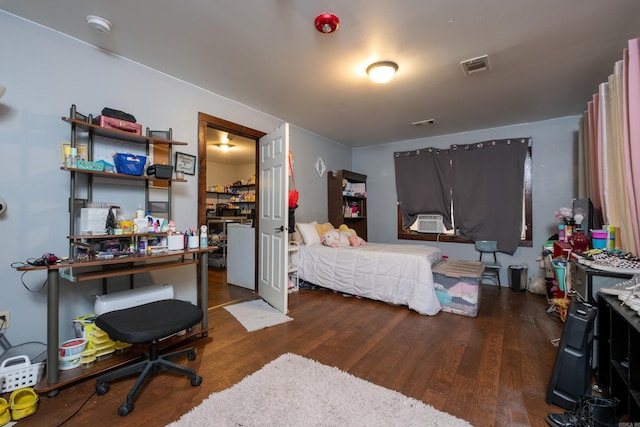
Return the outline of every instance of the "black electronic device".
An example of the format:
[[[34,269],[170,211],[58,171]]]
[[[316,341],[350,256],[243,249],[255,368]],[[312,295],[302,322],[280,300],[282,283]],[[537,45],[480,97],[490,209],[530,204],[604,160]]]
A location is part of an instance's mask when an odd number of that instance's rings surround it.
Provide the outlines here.
[[[147,167],[146,174],[149,176],[154,176],[159,179],[171,179],[173,172],[173,166],[171,165],[158,164],[154,164]]]
[[[588,303],[571,300],[555,361],[551,379],[548,388],[546,402],[555,404],[567,410],[572,410],[580,400],[582,396],[589,394],[589,390],[592,383],[592,365],[591,361],[593,345],[593,332],[597,309]]]

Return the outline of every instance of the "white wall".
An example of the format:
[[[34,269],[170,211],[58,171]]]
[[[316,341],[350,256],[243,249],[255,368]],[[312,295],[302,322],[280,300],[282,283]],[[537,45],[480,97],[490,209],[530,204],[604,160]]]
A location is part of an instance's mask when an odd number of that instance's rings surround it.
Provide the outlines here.
[[[351,169],[352,150],[346,146],[340,145],[299,128],[292,126],[290,130],[290,137],[292,141],[294,178],[296,187],[300,193],[299,202],[299,207],[296,211],[296,221],[303,222],[317,221],[323,223],[328,221],[327,202],[327,173],[332,170]],[[314,168],[318,158],[322,158],[327,170],[321,178]]]
[[[225,186],[239,180],[247,180],[255,175],[255,163],[240,165],[230,165],[213,161],[207,161],[207,179],[206,183],[207,187],[215,185]]]
[[[198,111],[265,132],[275,130],[284,121],[127,60],[96,49],[53,31],[24,21],[0,11],[0,27],[5,38],[0,36],[1,82],[8,90],[0,102],[0,149],[5,157],[0,173],[0,195],[8,203],[8,211],[0,220],[3,244],[0,248],[0,311],[11,310],[11,327],[5,334],[13,344],[31,341],[46,341],[46,288],[44,271],[22,274],[10,267],[12,263],[39,257],[46,252],[64,255],[68,254],[68,208],[69,174],[60,171],[60,142],[70,140],[70,126],[60,118],[68,115],[70,106],[76,104],[80,112],[97,115],[105,106],[133,113],[138,122],[153,129],[172,129],[174,140],[189,142],[188,146],[180,146],[180,152],[197,155]],[[297,185],[301,193],[300,213],[309,216],[326,215],[326,181],[319,179],[309,163],[321,154],[328,163],[347,168],[351,165],[351,150],[292,125],[291,145],[298,162],[295,166]],[[72,337],[71,318],[92,312],[94,294],[101,293],[100,283],[70,283],[63,280],[61,284],[60,331],[61,342]],[[174,185],[174,220],[181,229],[197,226],[197,178],[187,177],[188,183]],[[161,277],[139,277],[141,282],[179,280],[164,270]],[[185,289],[180,289],[179,294],[184,295]],[[127,208],[135,210],[136,205]]]
[[[394,152],[430,147],[447,148],[453,144],[462,144],[514,137],[532,137],[532,184],[533,248],[519,247],[512,256],[500,253],[499,258],[503,265],[502,284],[508,284],[506,270],[509,265],[528,264],[529,277],[543,274],[535,261],[540,254],[543,243],[558,231],[553,212],[563,206],[570,206],[575,195],[576,183],[574,175],[576,168],[577,136],[579,115],[550,120],[475,131],[464,133],[406,141],[374,147],[355,149],[353,153],[353,171],[367,175],[368,236],[370,241],[393,243],[424,244],[440,247],[445,254],[454,259],[477,260],[478,256],[472,244],[452,243],[418,242],[397,239],[397,196],[395,187]]]
[[[179,150],[197,156],[198,111],[265,132],[275,130],[283,121],[145,67],[88,46],[58,33],[24,21],[0,11],[0,29],[12,37],[0,37],[1,83],[7,87],[7,93],[0,100],[0,151],[8,158],[0,169],[0,196],[8,202],[8,211],[0,220],[3,244],[0,248],[0,311],[11,310],[11,326],[6,335],[13,344],[46,340],[46,288],[44,272],[29,273],[23,276],[9,265],[49,253],[67,254],[69,175],[59,170],[60,141],[69,141],[70,126],[59,119],[68,114],[71,104],[76,104],[80,112],[97,114],[105,105],[135,114],[138,122],[153,129],[173,128],[174,139],[190,143]],[[313,166],[321,156],[328,170],[348,169],[368,175],[368,202],[369,240],[380,242],[396,242],[396,199],[392,152],[410,149],[480,141],[485,139],[524,136],[533,136],[533,188],[534,248],[519,248],[513,258],[504,255],[501,260],[506,265],[524,262],[530,265],[530,274],[538,271],[534,261],[544,240],[554,232],[553,212],[559,207],[569,205],[574,193],[575,183],[573,178],[577,116],[547,121],[353,150],[292,125],[290,137],[294,158],[295,184],[300,193],[299,207],[295,214],[298,221],[327,221],[327,176],[319,177]],[[61,281],[60,341],[72,337],[71,318],[91,312],[93,303],[92,294],[100,293],[100,283],[75,284]],[[197,225],[197,179],[188,177],[189,183],[174,186],[174,218],[181,229]],[[444,252],[457,259],[477,259],[471,245],[440,244]],[[164,274],[160,277],[141,276],[140,281],[146,283],[180,280]]]

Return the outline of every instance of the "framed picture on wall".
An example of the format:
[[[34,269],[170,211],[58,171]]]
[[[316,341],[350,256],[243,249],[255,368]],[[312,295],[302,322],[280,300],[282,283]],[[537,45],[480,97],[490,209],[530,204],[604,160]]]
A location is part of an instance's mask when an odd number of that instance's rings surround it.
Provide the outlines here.
[[[195,175],[196,163],[196,156],[189,155],[184,153],[176,152],[175,157],[175,172],[183,172],[189,175]]]

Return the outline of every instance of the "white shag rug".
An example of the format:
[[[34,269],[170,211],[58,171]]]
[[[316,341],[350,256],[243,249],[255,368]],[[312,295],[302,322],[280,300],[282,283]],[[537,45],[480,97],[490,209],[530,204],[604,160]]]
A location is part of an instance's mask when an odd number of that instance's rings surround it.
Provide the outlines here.
[[[167,427],[261,426],[427,426],[467,427],[472,425],[466,421],[435,409],[417,400],[358,378],[350,374],[288,352],[226,390],[212,394],[200,404]]]
[[[294,319],[280,312],[261,299],[257,299],[223,307],[230,313],[250,332],[290,321]]]

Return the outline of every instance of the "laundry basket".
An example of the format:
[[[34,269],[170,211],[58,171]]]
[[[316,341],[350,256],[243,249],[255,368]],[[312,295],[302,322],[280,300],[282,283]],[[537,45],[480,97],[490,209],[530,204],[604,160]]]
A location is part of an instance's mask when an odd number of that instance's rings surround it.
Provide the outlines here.
[[[35,384],[41,379],[44,369],[47,353],[47,349],[45,344],[38,342],[29,342],[15,346],[12,346],[3,333],[0,333],[0,350],[4,350],[0,355],[0,393],[9,392],[16,389],[30,386]]]
[[[0,365],[0,376],[1,380],[0,393],[10,392],[14,390],[35,385],[42,377],[44,367],[44,363],[32,364],[28,356],[23,355],[5,359]]]
[[[0,356],[0,364],[7,359],[17,356],[25,355],[29,357],[30,361],[35,364],[46,360],[47,352],[47,348],[45,344],[40,342],[29,342],[14,346],[13,347],[3,333],[0,332]]]

